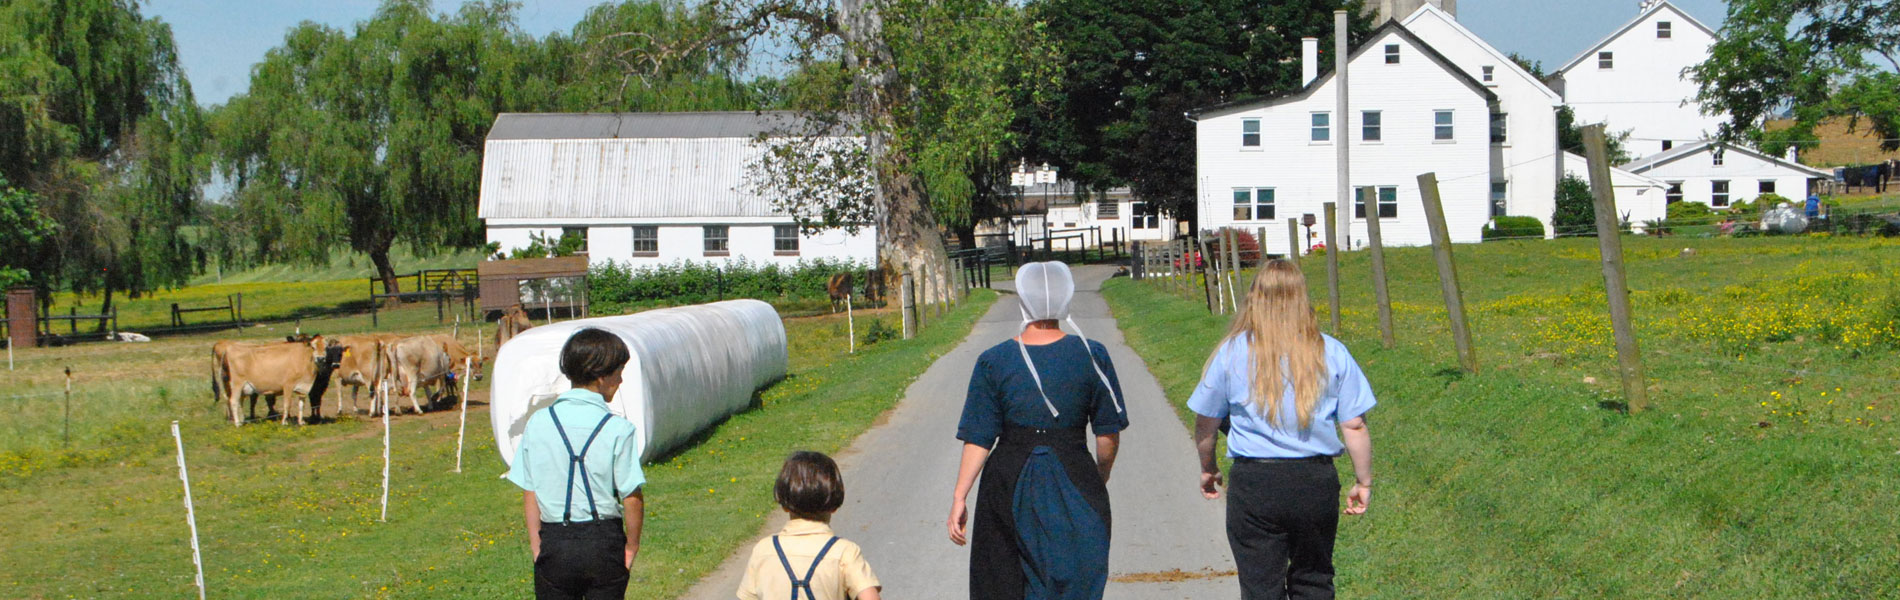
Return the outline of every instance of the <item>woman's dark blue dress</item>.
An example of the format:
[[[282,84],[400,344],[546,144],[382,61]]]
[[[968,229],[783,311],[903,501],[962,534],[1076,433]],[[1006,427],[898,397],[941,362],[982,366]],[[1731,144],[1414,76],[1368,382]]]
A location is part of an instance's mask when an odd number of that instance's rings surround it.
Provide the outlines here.
[[[982,473],[972,530],[970,597],[991,600],[1092,600],[1101,599],[1107,582],[1110,517],[1106,488],[1088,448],[1089,428],[1096,436],[1120,432],[1129,422],[1113,398],[1121,398],[1118,379],[1104,346],[1069,335],[1052,344],[1026,346],[1047,397],[1059,415],[1052,415],[1015,341],[1007,341],[983,352],[974,368],[957,438],[992,450]],[[1094,360],[1113,387],[1112,395],[1089,361]]]

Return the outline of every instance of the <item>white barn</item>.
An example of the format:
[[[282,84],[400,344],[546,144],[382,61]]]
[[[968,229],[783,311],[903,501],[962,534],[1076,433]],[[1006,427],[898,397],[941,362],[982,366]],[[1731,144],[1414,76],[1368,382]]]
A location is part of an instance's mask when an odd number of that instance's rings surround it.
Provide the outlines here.
[[[1502,175],[1493,158],[1490,125],[1500,103],[1493,91],[1396,21],[1387,21],[1350,54],[1350,116],[1336,119],[1336,76],[1312,77],[1317,69],[1316,44],[1309,43],[1304,59],[1309,83],[1291,94],[1210,106],[1189,113],[1196,122],[1199,225],[1205,229],[1268,227],[1265,245],[1269,254],[1286,254],[1285,220],[1312,213],[1323,224],[1323,203],[1337,200],[1335,143],[1352,143],[1350,186],[1377,193],[1384,244],[1398,246],[1431,243],[1415,177],[1424,172],[1436,172],[1450,235],[1456,242],[1477,242],[1490,215],[1490,184]],[[1340,208],[1340,244],[1355,248],[1365,245],[1365,220],[1350,207]]]
[[[1566,167],[1559,163],[1561,152],[1557,130],[1557,111],[1564,99],[1506,55],[1458,23],[1454,15],[1428,3],[1406,17],[1401,24],[1498,96],[1498,110],[1494,117],[1491,156],[1496,176],[1489,184],[1490,216],[1531,216],[1543,221],[1549,234],[1556,187]]]
[[[791,216],[774,208],[773,197],[757,189],[752,171],[767,149],[760,139],[799,130],[805,123],[793,112],[737,112],[500,114],[485,141],[478,214],[485,224],[487,241],[500,244],[503,251],[528,246],[533,234],[558,239],[565,231],[583,234],[590,264],[617,263],[637,267],[684,261],[720,263],[737,260],[788,265],[811,259],[849,260],[871,265],[876,259],[876,231],[868,224],[853,234],[833,229],[811,234],[801,232]],[[857,138],[838,138],[844,143],[861,143]]]
[[[1761,194],[1774,193],[1798,204],[1809,195],[1815,182],[1830,179],[1832,173],[1742,147],[1706,141],[1680,145],[1667,152],[1656,154],[1623,166],[1628,171],[1664,182],[1669,203],[1681,201],[1700,202],[1718,210],[1725,209],[1736,201],[1754,202]]]
[[[1699,85],[1682,70],[1704,62],[1719,34],[1667,0],[1657,0],[1646,3],[1638,16],[1555,71],[1552,84],[1574,111],[1579,124],[1607,123],[1609,133],[1631,131],[1627,147],[1632,155],[1640,157],[1666,151],[1680,145],[1714,137],[1726,115],[1705,115],[1694,99]]]

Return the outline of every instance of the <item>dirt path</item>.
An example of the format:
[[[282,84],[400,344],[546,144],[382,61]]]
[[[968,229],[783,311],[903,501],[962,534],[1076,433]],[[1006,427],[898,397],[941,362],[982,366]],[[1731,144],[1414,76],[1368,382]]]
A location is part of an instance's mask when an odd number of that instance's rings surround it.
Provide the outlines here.
[[[907,391],[905,399],[839,457],[849,491],[847,503],[833,521],[836,532],[860,544],[883,583],[888,598],[967,598],[968,550],[949,543],[944,527],[960,451],[954,434],[968,380],[978,354],[1021,330],[1016,300],[1008,296],[995,304],[963,343],[937,361]],[[1223,502],[1203,500],[1196,491],[1198,469],[1188,434],[1141,359],[1127,347],[1098,290],[1112,272],[1110,267],[1077,268],[1078,288],[1072,311],[1087,335],[1107,346],[1121,378],[1131,419],[1109,488],[1114,519],[1108,599],[1232,598],[1238,591],[1223,528]],[[748,541],[683,598],[691,600],[732,599],[752,542]],[[760,535],[774,533],[785,520],[779,512]]]

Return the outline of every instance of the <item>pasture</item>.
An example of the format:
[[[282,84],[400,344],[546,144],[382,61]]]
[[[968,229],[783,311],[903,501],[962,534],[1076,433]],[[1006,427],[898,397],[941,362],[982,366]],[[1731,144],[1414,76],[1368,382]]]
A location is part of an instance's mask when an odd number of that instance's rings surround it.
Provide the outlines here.
[[[1900,364],[1900,241],[1806,236],[1738,239],[1624,238],[1637,325],[1650,383],[1651,411],[1623,413],[1595,239],[1487,243],[1455,247],[1481,368],[1475,375],[1458,371],[1432,260],[1425,247],[1387,251],[1397,346],[1381,349],[1366,252],[1341,255],[1344,331],[1339,334],[1367,371],[1381,402],[1373,414],[1376,490],[1370,515],[1343,520],[1337,557],[1342,598],[1652,597],[1740,598],[1745,597],[1867,598],[1900,596],[1900,512],[1891,508],[1900,491],[1894,465],[1900,454],[1895,367]],[[1186,421],[1183,404],[1228,320],[1208,313],[1197,288],[1189,295],[1119,278],[1104,289],[1131,346],[1141,353]],[[1322,328],[1328,328],[1324,257],[1302,258]]]
[[[18,351],[15,371],[0,373],[0,518],[12,531],[1,544],[0,595],[25,598],[182,596],[192,594],[191,558],[168,422],[179,419],[184,432],[210,591],[213,597],[515,597],[527,594],[530,573],[517,489],[503,480],[486,411],[484,382],[477,382],[471,395],[464,473],[453,474],[457,412],[393,416],[390,521],[378,524],[381,428],[375,419],[348,416],[306,428],[257,422],[233,429],[209,398],[209,344],[225,337],[265,340],[289,333],[282,322],[213,335],[164,338],[146,344],[89,344]],[[648,525],[631,597],[671,597],[681,592],[756,530],[771,509],[769,486],[783,456],[796,447],[836,452],[872,423],[931,361],[959,341],[996,296],[979,290],[961,307],[930,323],[918,339],[883,341],[847,355],[843,315],[786,320],[791,360],[788,378],[761,393],[759,406],[724,422],[686,449],[649,466]],[[383,312],[381,332],[444,332],[431,305]],[[303,330],[331,335],[371,331],[368,314],[306,319]],[[62,444],[62,368],[74,370],[71,441]],[[859,311],[856,330],[861,340],[872,327],[896,327],[893,311]],[[347,388],[333,385],[324,402],[328,413]],[[474,330],[464,326],[461,341],[474,348]]]

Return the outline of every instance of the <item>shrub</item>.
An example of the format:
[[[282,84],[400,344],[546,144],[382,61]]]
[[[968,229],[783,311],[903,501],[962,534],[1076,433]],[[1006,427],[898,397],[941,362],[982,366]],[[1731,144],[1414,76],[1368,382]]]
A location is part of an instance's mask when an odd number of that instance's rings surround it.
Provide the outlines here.
[[[1559,184],[1555,196],[1555,210],[1552,217],[1552,225],[1559,236],[1568,235],[1586,235],[1594,231],[1595,221],[1594,203],[1589,185],[1586,181],[1573,175],[1566,175]]]
[[[861,343],[867,347],[883,341],[899,339],[901,335],[901,331],[882,320],[871,320],[862,337]]]
[[[1771,209],[1782,203],[1787,203],[1796,208],[1801,208],[1805,203],[1796,202],[1786,197],[1772,193],[1760,194],[1753,202],[1757,210],[1764,210]]]
[[[1503,238],[1527,238],[1532,237],[1541,238],[1545,233],[1544,224],[1534,217],[1524,216],[1502,216],[1494,218],[1492,223],[1486,225],[1482,231],[1482,239],[1489,240]]]
[[[1259,264],[1261,260],[1261,250],[1258,241],[1251,231],[1243,228],[1234,228],[1236,248],[1241,264]],[[1225,240],[1224,234],[1217,234],[1210,239],[1210,249],[1220,253],[1224,261],[1226,249],[1221,245]]]
[[[753,298],[777,304],[803,301],[809,305],[828,300],[827,284],[834,273],[853,272],[855,286],[862,290],[865,283],[864,267],[852,262],[823,259],[803,260],[790,268],[777,263],[759,264],[741,258],[724,264],[686,261],[638,268],[611,262],[591,268],[588,277],[591,299],[597,312],[609,314],[644,308],[703,303],[736,298]]]

